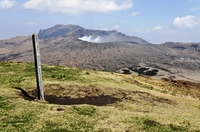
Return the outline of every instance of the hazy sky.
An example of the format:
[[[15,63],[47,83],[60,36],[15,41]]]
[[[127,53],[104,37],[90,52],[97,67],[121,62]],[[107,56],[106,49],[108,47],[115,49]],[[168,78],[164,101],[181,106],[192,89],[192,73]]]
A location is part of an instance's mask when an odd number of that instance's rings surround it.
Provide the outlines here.
[[[17,36],[26,36],[31,35],[34,33],[38,33],[40,29],[44,29],[49,28],[57,24],[76,24],[89,29],[112,30],[116,30],[131,36],[136,36],[144,39],[152,43],[163,43],[167,41],[180,42],[200,42],[200,0],[0,0],[0,39],[6,39]]]

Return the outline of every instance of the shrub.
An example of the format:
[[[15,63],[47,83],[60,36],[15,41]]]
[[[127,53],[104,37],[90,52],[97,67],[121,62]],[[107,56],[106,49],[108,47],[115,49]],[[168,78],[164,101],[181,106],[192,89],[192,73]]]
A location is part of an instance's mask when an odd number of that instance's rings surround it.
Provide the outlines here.
[[[124,74],[131,74],[130,70],[129,70],[123,69],[125,70],[122,70]]]

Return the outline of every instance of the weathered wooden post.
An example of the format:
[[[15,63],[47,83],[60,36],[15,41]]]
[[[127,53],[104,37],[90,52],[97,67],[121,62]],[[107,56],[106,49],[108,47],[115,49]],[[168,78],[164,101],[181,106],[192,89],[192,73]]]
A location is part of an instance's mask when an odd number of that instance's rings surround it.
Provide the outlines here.
[[[42,72],[41,68],[40,53],[39,47],[38,36],[35,34],[33,34],[32,37],[33,46],[34,58],[35,63],[36,75],[37,88],[38,94],[38,99],[40,100],[44,100],[44,94],[42,80]]]

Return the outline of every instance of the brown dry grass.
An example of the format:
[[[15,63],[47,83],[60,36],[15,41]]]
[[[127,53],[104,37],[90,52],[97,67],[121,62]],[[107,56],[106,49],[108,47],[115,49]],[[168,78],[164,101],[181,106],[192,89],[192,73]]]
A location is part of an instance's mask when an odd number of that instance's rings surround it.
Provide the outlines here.
[[[125,75],[114,73],[64,68],[57,69],[56,74],[60,75],[64,78],[51,78],[55,73],[54,67],[44,66],[44,76],[45,102],[43,101],[31,100],[23,96],[23,95],[19,90],[11,88],[13,86],[17,86],[24,89],[32,96],[36,96],[35,80],[33,78],[32,74],[26,77],[27,71],[23,73],[16,72],[18,66],[20,70],[29,68],[31,64],[15,63],[8,65],[4,63],[1,66],[1,79],[2,86],[0,94],[0,106],[1,116],[0,131],[23,131],[30,130],[34,132],[39,131],[89,131],[116,132],[149,131],[200,131],[200,109],[199,92],[200,94],[199,84],[192,83],[181,81],[167,80],[155,80],[148,77]],[[7,78],[3,78],[4,74],[7,70],[8,67],[16,67],[9,70]],[[73,71],[73,76],[68,77],[65,73],[70,73],[67,71]],[[17,76],[23,75],[22,79]],[[4,83],[9,81],[10,84]],[[54,72],[48,72],[53,70]]]

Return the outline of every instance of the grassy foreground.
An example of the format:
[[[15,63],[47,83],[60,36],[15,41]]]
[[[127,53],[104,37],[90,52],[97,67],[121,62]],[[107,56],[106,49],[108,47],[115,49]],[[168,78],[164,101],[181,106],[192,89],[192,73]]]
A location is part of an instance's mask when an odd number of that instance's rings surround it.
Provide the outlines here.
[[[137,131],[158,132],[169,132],[174,131],[181,132],[185,131],[200,132],[200,89],[199,85],[194,85],[186,82],[154,80],[147,77],[124,75],[115,73],[95,71],[61,67],[42,65],[43,81],[46,101],[30,100],[23,96],[17,88],[21,88],[28,92],[31,96],[35,96],[36,85],[34,63],[16,63],[0,62],[0,131],[5,132],[25,132],[29,131],[34,132],[133,132]]]

